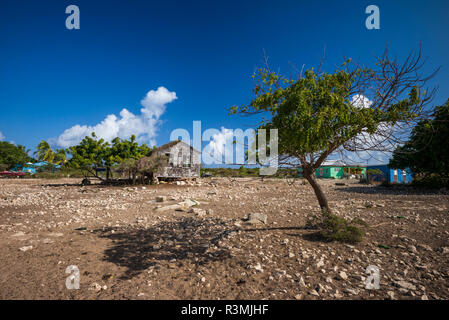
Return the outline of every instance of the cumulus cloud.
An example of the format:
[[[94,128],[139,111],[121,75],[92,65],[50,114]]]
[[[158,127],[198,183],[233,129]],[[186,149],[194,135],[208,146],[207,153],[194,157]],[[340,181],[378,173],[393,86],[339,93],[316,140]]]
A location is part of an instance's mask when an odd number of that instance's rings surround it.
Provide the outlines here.
[[[0,132],[0,141],[3,141],[5,138],[5,136],[3,135],[1,131]]]
[[[251,147],[255,148],[255,130],[250,128],[245,130],[239,129],[228,129],[222,126],[221,129],[207,129],[202,136],[203,141],[209,141],[202,151],[202,161],[206,164],[237,164],[241,165],[244,163],[251,164],[255,164],[256,161],[255,156],[255,152],[250,153],[248,161],[245,160],[245,152],[249,150]]]
[[[370,108],[373,103],[370,99],[365,96],[360,94],[355,94],[357,95],[352,96],[351,100],[351,104],[357,107],[362,108]]]
[[[208,146],[208,153],[211,155],[218,157],[222,157],[225,153],[225,147],[231,143],[232,143],[234,134],[232,129],[228,129],[223,127],[221,127],[221,131],[217,133],[212,135],[212,138]]]
[[[371,134],[365,131],[362,132],[353,139],[350,143],[351,147],[357,150],[356,152],[351,152],[341,149],[336,152],[339,158],[345,159],[353,162],[374,164],[372,163],[388,163],[389,159],[391,156],[391,150],[394,150],[398,143],[395,138],[399,131],[399,125],[397,124],[393,126],[386,123],[380,123],[375,133]],[[351,99],[351,104],[360,108],[370,108],[374,102],[362,94],[356,94]]]
[[[125,108],[120,111],[119,116],[112,114],[106,116],[104,120],[94,126],[77,124],[66,130],[58,137],[53,140],[54,144],[66,148],[78,144],[85,136],[89,136],[92,132],[96,133],[97,137],[110,141],[116,137],[125,139],[134,134],[139,142],[149,142],[152,146],[156,143],[155,139],[160,123],[160,118],[165,111],[167,104],[177,99],[176,92],[171,92],[162,86],[155,90],[150,90],[141,101],[142,108],[140,110],[141,114],[134,114]]]

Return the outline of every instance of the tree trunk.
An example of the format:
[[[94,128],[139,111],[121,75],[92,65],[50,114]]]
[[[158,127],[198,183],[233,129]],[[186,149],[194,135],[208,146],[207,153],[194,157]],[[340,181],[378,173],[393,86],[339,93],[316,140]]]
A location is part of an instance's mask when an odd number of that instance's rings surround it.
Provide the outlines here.
[[[109,176],[110,172],[109,169],[110,171],[109,167],[106,167],[106,181],[109,181]]]
[[[316,179],[313,172],[311,174],[309,173],[304,172],[304,177],[305,177],[312,187],[314,191],[322,211],[325,210],[330,213],[331,212],[328,203],[327,199]]]

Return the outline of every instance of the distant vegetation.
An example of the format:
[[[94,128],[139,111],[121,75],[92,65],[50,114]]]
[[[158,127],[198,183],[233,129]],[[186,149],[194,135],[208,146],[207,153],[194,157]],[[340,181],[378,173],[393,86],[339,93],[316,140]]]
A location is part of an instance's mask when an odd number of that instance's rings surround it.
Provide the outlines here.
[[[442,106],[436,107],[431,118],[419,122],[413,129],[409,141],[396,149],[390,162],[390,166],[396,168],[410,168],[417,176],[414,181],[414,185],[425,187],[449,187],[449,150],[448,146],[449,132],[449,100]]]
[[[4,142],[0,141],[0,171],[12,169],[16,164],[22,165],[32,160],[32,158],[28,155],[27,151],[24,146],[20,145],[15,145],[8,142]]]
[[[259,177],[259,168],[246,168],[242,166],[238,169],[230,168],[201,168],[201,176],[207,175],[205,176],[210,175],[214,177]],[[298,177],[297,170],[293,169],[286,169],[280,168],[275,175],[269,177],[286,178],[286,177],[291,178]]]

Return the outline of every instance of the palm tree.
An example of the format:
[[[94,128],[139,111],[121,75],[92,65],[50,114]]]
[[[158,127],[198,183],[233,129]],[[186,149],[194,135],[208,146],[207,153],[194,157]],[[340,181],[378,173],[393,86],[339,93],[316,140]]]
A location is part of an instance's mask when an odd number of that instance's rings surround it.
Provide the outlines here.
[[[38,144],[37,148],[37,152],[33,153],[37,155],[37,159],[41,161],[45,161],[52,162],[54,158],[54,153],[49,144],[49,143],[44,140],[43,140]]]
[[[61,165],[67,162],[66,157],[66,150],[64,149],[57,149],[55,153],[54,154],[54,159],[53,159],[55,164],[57,164]]]

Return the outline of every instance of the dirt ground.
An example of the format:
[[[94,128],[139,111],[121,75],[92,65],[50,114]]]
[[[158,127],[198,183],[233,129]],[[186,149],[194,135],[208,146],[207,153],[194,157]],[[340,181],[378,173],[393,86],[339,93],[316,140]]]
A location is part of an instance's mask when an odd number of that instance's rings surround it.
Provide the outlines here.
[[[320,181],[336,214],[350,219],[359,218],[369,224],[364,241],[359,244],[326,243],[316,237],[316,231],[305,226],[308,216],[320,213],[311,187],[297,182],[290,186],[285,180],[249,178],[234,179],[209,178],[187,185],[165,184],[150,186],[79,186],[80,179],[42,180],[0,179],[0,299],[449,299],[449,234],[448,221],[449,196],[446,192],[424,193],[404,188],[390,188],[361,185],[355,181],[344,180],[346,186],[337,186],[335,180]],[[379,267],[380,289],[366,290],[366,268],[371,265]],[[79,267],[80,289],[66,289],[66,268],[71,265]],[[249,224],[243,221],[250,213],[262,213],[268,216],[266,224]],[[179,203],[187,199],[197,201],[192,208],[181,211],[167,206]],[[159,196],[167,197],[162,203],[154,200]]]

